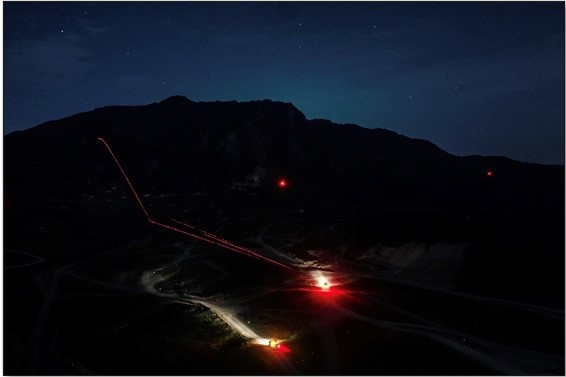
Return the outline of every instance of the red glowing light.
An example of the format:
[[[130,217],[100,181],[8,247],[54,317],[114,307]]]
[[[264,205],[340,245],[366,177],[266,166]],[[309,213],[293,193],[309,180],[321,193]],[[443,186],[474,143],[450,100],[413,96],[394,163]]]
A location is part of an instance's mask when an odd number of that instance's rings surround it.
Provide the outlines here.
[[[494,172],[490,170],[489,169],[486,173],[487,176],[490,177],[494,176]]]
[[[290,348],[286,346],[286,345],[282,343],[278,343],[274,348],[275,351],[278,352],[285,353],[289,353],[291,352]]]
[[[279,189],[280,188],[282,189],[288,186],[288,182],[284,179],[280,179],[278,182]]]

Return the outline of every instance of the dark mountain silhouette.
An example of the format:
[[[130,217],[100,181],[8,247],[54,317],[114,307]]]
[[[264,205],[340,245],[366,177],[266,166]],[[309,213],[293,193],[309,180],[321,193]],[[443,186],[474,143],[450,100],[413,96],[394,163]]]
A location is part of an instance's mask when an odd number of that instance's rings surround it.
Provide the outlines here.
[[[521,281],[521,276],[531,276],[543,283],[532,283],[529,278],[520,284],[534,296],[539,294],[533,286],[544,287],[563,281],[564,167],[517,162],[504,157],[453,156],[427,141],[414,139],[383,129],[368,129],[352,124],[336,124],[326,120],[309,120],[291,104],[267,100],[247,102],[196,102],[177,96],[146,106],[110,106],[43,124],[25,131],[15,132],[4,137],[4,172],[5,202],[16,207],[19,200],[41,201],[44,197],[61,201],[104,196],[111,192],[128,195],[128,191],[111,160],[97,138],[102,137],[109,141],[140,193],[154,195],[173,193],[242,191],[268,195],[276,190],[275,181],[284,175],[289,181],[288,198],[290,208],[296,203],[317,203],[321,209],[327,204],[358,209],[350,231],[369,244],[381,237],[392,242],[402,242],[389,235],[400,234],[402,239],[462,237],[476,245],[468,257],[469,280],[487,292],[501,280],[512,277],[512,284]]]
[[[242,182],[259,167],[266,172],[263,184],[285,174],[297,184],[365,200],[377,197],[414,201],[414,199],[470,206],[494,206],[515,212],[530,207],[555,207],[562,195],[557,189],[562,185],[563,167],[522,163],[499,157],[456,157],[423,140],[412,139],[384,129],[368,129],[349,124],[340,125],[324,120],[309,120],[291,104],[269,101],[196,103],[178,95],[148,106],[110,106],[40,125],[30,130],[13,133],[5,137],[5,181],[9,191],[45,195],[71,195],[92,194],[118,184],[115,172],[108,169],[108,160],[96,137],[105,137],[113,146],[132,176],[140,176],[136,183],[143,192],[193,191],[206,187],[217,189],[235,182]],[[495,171],[493,177],[486,177],[487,170]]]

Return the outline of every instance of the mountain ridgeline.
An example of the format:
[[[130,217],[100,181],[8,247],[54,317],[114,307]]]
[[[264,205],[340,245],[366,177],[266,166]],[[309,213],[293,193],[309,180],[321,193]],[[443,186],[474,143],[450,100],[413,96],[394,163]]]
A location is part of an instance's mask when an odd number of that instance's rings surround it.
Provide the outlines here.
[[[383,129],[369,129],[351,124],[336,124],[326,120],[309,120],[291,104],[267,100],[247,102],[194,102],[184,97],[177,96],[145,106],[109,106],[42,124],[25,131],[15,132],[4,137],[4,171],[5,205],[16,211],[19,201],[42,203],[44,199],[62,202],[101,198],[101,203],[109,194],[121,197],[130,196],[128,187],[98,137],[105,138],[142,196],[208,193],[209,201],[228,193],[241,193],[241,202],[253,195],[267,199],[262,206],[269,209],[271,199],[280,200],[283,193],[289,210],[304,208],[347,208],[352,214],[351,233],[368,242],[363,247],[387,240],[400,243],[419,237],[433,242],[442,238],[471,243],[473,251],[467,258],[468,281],[488,292],[493,285],[507,285],[511,291],[517,281],[531,291],[530,297],[538,297],[537,285],[547,287],[563,282],[564,235],[564,167],[518,162],[504,157],[454,156],[425,140],[414,139]],[[275,182],[283,176],[290,182],[284,193],[279,191]],[[525,274],[531,274],[540,284],[524,281]]]
[[[384,129],[368,129],[349,124],[341,125],[324,120],[309,120],[291,104],[270,101],[197,103],[178,96],[145,106],[110,106],[39,125],[34,128],[5,136],[5,185],[9,192],[54,196],[92,195],[122,184],[97,137],[103,137],[109,142],[140,190],[145,193],[182,192],[223,189],[238,183],[257,189],[271,189],[272,182],[281,176],[287,177],[298,188],[307,188],[337,193],[344,198],[363,202],[386,199],[474,208],[478,206],[515,207],[533,205],[537,208],[560,205],[563,167],[522,163],[499,157],[457,157],[449,154],[427,141],[409,138]],[[495,172],[493,177],[485,176],[488,170]]]

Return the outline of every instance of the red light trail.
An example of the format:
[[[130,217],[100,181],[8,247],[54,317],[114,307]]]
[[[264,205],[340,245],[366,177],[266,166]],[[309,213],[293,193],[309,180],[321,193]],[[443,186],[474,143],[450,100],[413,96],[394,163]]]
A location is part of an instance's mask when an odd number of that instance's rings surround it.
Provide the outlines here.
[[[121,173],[125,179],[133,193],[139,204],[144,213],[148,220],[151,220],[148,213],[143,204],[141,200],[129,179],[118,160],[112,150],[108,144],[104,139],[99,137],[98,140],[100,140],[105,146],[114,160],[118,167]]]
[[[104,139],[99,137],[98,140],[102,142],[108,151],[118,167],[121,173],[134,195],[140,207],[144,213],[149,223],[159,226],[165,229],[177,232],[202,241],[251,257],[294,271],[294,269],[284,264],[256,253],[251,250],[234,244],[227,240],[188,224],[172,219],[172,221],[182,225],[199,233],[200,235],[180,229],[176,227],[153,220],[149,215],[138,194],[130,180],[122,167],[113,151],[109,145]]]
[[[269,262],[277,265],[294,271],[291,267],[261,255],[247,248],[242,247],[235,244],[227,240],[217,236],[213,234],[197,228],[193,226],[174,219],[170,219],[174,222],[178,223],[182,225],[201,232],[205,236],[209,238],[205,241],[213,243],[217,245],[243,254],[249,256]]]

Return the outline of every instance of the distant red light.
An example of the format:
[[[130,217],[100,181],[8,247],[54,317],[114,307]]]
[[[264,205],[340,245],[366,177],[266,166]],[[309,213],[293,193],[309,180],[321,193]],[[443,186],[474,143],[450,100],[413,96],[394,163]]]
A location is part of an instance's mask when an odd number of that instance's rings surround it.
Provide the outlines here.
[[[490,177],[494,176],[494,172],[490,170],[489,169],[486,173],[487,176]]]
[[[288,183],[285,179],[280,179],[278,182],[278,184],[279,188],[283,189],[283,188],[287,187]]]

